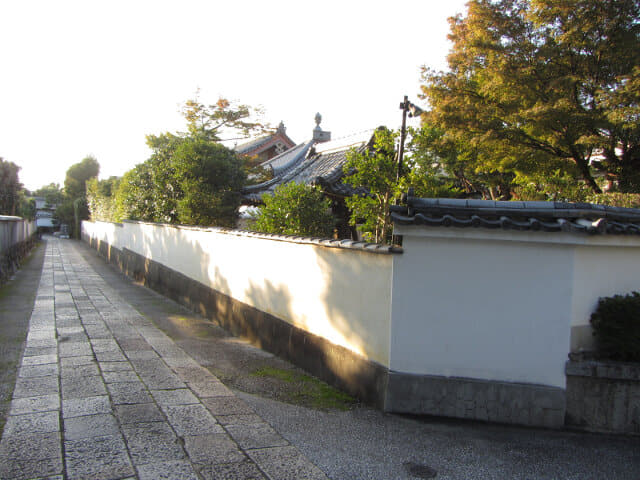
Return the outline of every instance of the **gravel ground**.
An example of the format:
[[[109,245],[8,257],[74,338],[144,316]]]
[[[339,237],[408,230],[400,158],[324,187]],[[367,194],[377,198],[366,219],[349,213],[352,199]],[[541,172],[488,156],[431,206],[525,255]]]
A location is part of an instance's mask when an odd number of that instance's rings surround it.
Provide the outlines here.
[[[344,412],[332,411],[325,412],[282,403],[258,396],[235,392],[332,479],[417,479],[426,478],[451,479],[640,479],[640,438],[554,431],[496,425],[464,421],[391,415],[365,407]]]

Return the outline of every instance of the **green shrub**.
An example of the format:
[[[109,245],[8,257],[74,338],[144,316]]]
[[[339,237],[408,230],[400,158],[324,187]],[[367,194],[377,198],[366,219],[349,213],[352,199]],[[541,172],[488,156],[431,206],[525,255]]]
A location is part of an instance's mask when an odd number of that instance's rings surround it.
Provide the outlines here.
[[[599,355],[603,358],[624,361],[640,362],[640,293],[633,292],[627,296],[617,295],[610,297],[600,298],[596,309],[590,319]]]
[[[266,195],[262,197],[264,205],[256,216],[251,228],[263,233],[319,237],[330,237],[337,221],[331,212],[331,204],[319,188],[291,182],[290,183],[278,186],[273,195]]]

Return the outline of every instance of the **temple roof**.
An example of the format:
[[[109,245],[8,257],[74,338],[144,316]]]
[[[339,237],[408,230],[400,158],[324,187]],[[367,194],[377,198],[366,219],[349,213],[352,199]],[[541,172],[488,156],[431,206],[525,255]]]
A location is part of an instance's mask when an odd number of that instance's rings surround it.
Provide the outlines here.
[[[419,198],[413,197],[409,191],[404,205],[393,206],[391,216],[395,224],[404,225],[420,225],[426,227],[472,227],[477,228],[525,230],[552,232],[572,232],[594,234],[640,234],[640,210],[585,203],[575,203],[528,201],[494,201],[467,199]]]
[[[292,182],[310,185],[319,185],[328,193],[343,196],[353,195],[360,192],[349,185],[340,182],[344,175],[343,167],[347,160],[347,152],[353,148],[361,151],[366,148],[372,136],[372,130],[327,142],[319,143],[312,141],[299,145],[260,165],[273,168],[274,178],[260,184],[250,186],[243,188],[243,194],[246,200],[253,203],[259,203],[263,194],[272,194],[278,186]]]
[[[242,155],[252,156],[257,155],[280,142],[287,150],[296,145],[288,136],[283,123],[281,122],[275,132],[258,138],[234,147],[233,150]]]

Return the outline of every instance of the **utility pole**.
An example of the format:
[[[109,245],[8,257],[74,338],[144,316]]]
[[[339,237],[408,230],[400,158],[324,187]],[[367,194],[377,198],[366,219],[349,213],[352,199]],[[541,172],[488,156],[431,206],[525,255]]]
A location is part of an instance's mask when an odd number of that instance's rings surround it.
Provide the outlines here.
[[[402,166],[404,151],[404,145],[406,137],[406,118],[411,104],[408,100],[408,96],[406,94],[402,103],[400,103],[399,107],[402,111],[402,116],[401,133],[400,144],[398,154],[397,176],[396,180],[399,181],[402,171]]]

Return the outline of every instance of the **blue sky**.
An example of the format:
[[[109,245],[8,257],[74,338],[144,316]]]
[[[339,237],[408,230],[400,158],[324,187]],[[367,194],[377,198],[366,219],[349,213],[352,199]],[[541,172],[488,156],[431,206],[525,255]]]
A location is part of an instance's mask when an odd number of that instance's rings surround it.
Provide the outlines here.
[[[38,1],[0,2],[0,156],[21,166],[20,179],[30,190],[51,182],[62,183],[68,167],[90,153],[101,163],[101,178],[121,174],[149,157],[144,135],[185,129],[179,106],[199,89],[201,102],[214,103],[219,96],[265,108],[265,120],[276,126],[282,119],[291,138],[298,143],[310,138],[316,112],[323,114],[322,128],[332,131],[334,138],[383,125],[396,129],[401,121],[398,105],[405,94],[418,104],[421,65],[437,69],[446,68],[448,17],[465,11],[465,1],[399,0],[394,2],[353,0],[313,2],[291,1],[120,1]]]

